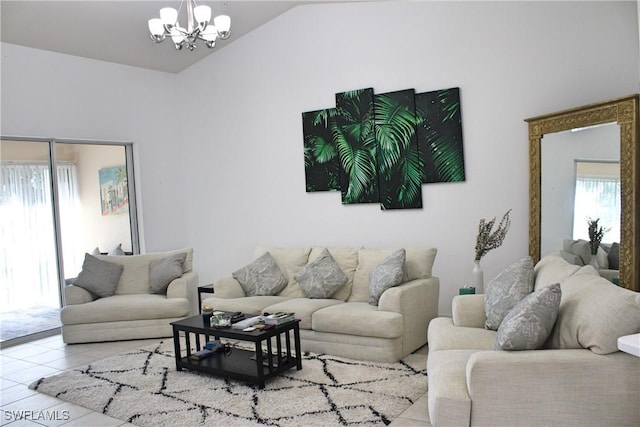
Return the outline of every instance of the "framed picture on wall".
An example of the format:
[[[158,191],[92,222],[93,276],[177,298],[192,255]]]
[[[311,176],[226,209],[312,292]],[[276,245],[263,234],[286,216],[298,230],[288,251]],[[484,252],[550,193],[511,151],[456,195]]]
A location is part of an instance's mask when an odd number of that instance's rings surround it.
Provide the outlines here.
[[[129,212],[128,185],[126,167],[124,165],[120,166],[99,169],[99,182],[101,201],[101,210],[103,216],[119,214],[125,214]]]

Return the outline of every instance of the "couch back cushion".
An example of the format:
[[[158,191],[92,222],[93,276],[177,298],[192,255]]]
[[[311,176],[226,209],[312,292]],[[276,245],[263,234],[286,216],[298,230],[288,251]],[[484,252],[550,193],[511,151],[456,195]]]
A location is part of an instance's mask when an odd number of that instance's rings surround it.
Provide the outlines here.
[[[288,282],[286,287],[278,293],[278,296],[282,296],[294,298],[304,297],[304,293],[297,282],[294,277],[296,273],[300,271],[308,262],[311,248],[286,248],[268,247],[258,246],[254,252],[254,258],[256,259],[268,251],[275,261],[278,267],[287,279]]]
[[[617,337],[629,335],[640,332],[640,294],[620,287],[601,277],[593,267],[589,265],[581,268],[572,276],[561,282],[562,296],[557,320],[546,347],[554,349],[575,349],[584,348],[589,349],[598,354],[609,354],[617,351]]]
[[[330,247],[325,249],[327,249],[342,271],[347,277],[347,283],[335,292],[330,298],[346,301],[351,294],[354,277],[358,262],[358,248],[352,247]],[[321,247],[313,247],[309,256],[309,262],[313,261],[318,258],[325,248]]]
[[[183,274],[192,271],[193,265],[193,248],[184,248],[176,250],[127,256],[117,256],[97,255],[96,258],[121,265],[124,267],[122,274],[115,292],[116,295],[133,294],[147,294],[151,292],[149,276],[149,265],[151,261],[158,260],[180,253],[187,253],[183,266]]]
[[[572,264],[564,259],[564,258],[558,251],[545,256],[535,265],[534,270],[535,279],[534,284],[534,290],[537,290],[555,283],[561,283],[570,277],[580,269],[580,266]]]
[[[368,302],[370,295],[370,278],[372,270],[388,256],[401,248],[362,248],[358,250],[358,263],[355,273],[350,297],[348,299],[349,302]],[[405,248],[406,252],[405,267],[404,265],[405,275],[404,282],[417,279],[432,277],[432,269],[437,252],[436,248],[416,247]]]

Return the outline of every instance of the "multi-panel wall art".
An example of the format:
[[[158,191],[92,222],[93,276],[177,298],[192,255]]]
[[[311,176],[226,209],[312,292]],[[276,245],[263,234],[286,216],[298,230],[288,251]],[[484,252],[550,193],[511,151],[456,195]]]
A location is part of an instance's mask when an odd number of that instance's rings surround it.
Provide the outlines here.
[[[465,180],[459,88],[454,88],[417,94],[412,89],[375,95],[372,88],[345,92],[336,94],[336,107],[302,113],[303,124],[306,192],[341,190],[342,204],[367,203],[379,203],[382,209],[422,208],[422,197],[421,188],[423,183],[458,182]]]

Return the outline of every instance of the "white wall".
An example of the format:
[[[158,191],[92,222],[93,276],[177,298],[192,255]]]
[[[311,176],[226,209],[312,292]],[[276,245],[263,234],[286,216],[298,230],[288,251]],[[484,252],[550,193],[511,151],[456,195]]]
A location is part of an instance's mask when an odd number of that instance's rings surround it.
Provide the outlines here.
[[[136,143],[147,251],[189,245],[195,247],[195,263],[203,284],[227,275],[250,260],[255,245],[304,246],[316,245],[435,246],[439,252],[433,272],[441,278],[440,312],[450,313],[450,300],[462,284],[469,283],[478,219],[499,216],[512,207],[512,227],[503,246],[483,258],[486,281],[528,252],[528,143],[524,118],[637,92],[639,69],[636,3],[550,2],[531,3],[513,2],[380,2],[299,6],[175,76],[2,44],[2,134],[132,140]],[[333,106],[335,92],[372,86],[376,93],[411,88],[419,92],[460,86],[467,181],[463,183],[423,185],[423,210],[381,211],[377,205],[341,206],[338,193],[305,193],[301,112]],[[192,106],[181,115],[163,110],[167,89]]]

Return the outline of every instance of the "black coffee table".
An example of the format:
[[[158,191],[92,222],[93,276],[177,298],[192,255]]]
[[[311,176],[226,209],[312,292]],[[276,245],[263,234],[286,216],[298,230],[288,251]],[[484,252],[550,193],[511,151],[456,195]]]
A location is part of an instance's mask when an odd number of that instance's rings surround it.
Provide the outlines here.
[[[295,366],[298,370],[302,370],[302,363],[300,347],[299,320],[297,319],[268,330],[257,329],[250,332],[230,328],[218,329],[205,324],[202,314],[177,321],[172,323],[176,368],[179,372],[184,368],[227,378],[237,379],[257,384],[259,389],[264,388],[266,379],[282,373]],[[228,351],[220,351],[209,357],[196,361],[190,359],[192,352],[192,341],[195,346],[195,351],[201,350],[211,337],[215,339],[226,338],[254,343],[254,350],[247,350],[233,347]],[[180,335],[184,336],[186,349],[181,348]],[[295,355],[293,354],[290,334],[292,330]],[[266,354],[263,354],[262,347],[266,341]],[[275,340],[275,354],[273,347],[272,340]]]

